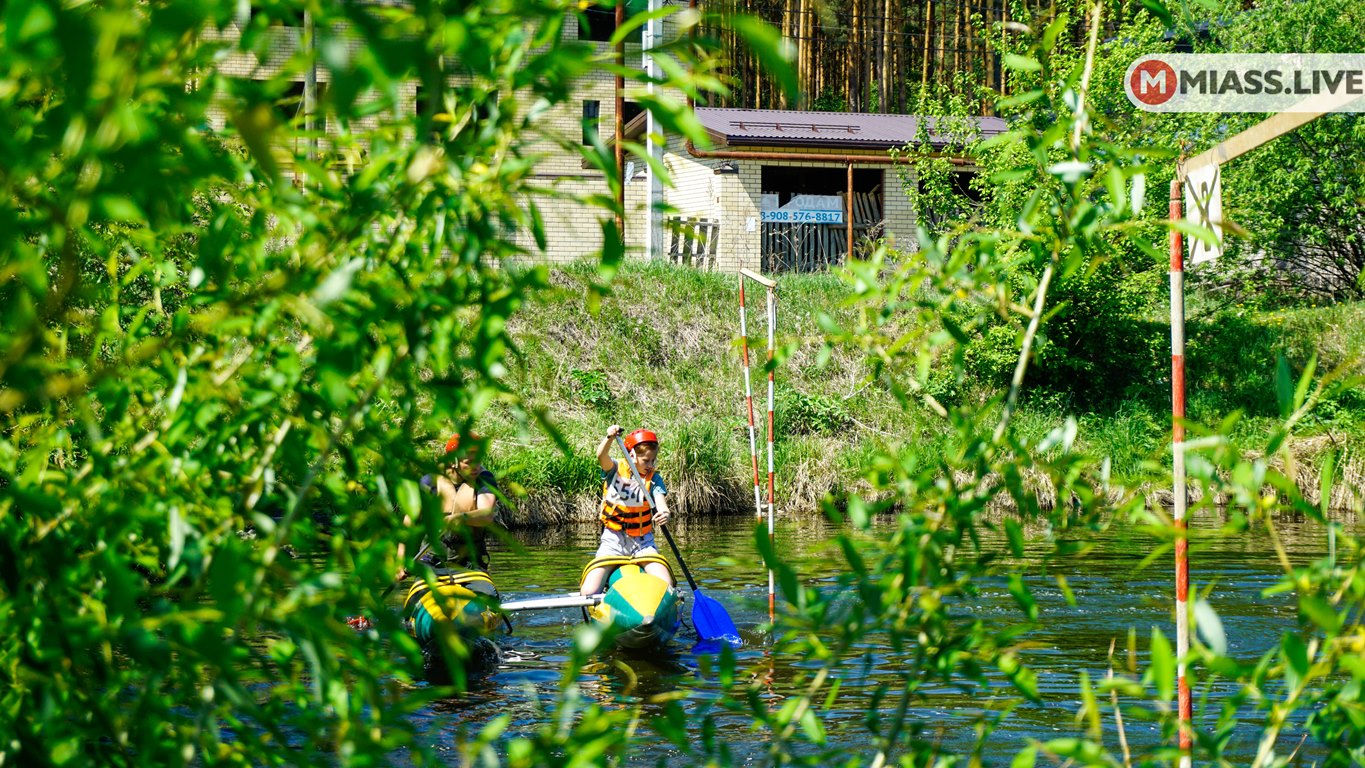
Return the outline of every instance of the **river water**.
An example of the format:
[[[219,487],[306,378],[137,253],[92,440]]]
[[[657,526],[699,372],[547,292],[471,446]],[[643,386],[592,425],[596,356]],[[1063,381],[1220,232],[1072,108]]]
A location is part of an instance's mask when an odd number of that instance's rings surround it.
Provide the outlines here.
[[[1096,682],[1106,676],[1111,641],[1117,641],[1120,673],[1130,628],[1136,632],[1142,668],[1152,627],[1158,627],[1174,642],[1171,556],[1165,554],[1144,570],[1137,567],[1154,545],[1144,532],[1113,525],[1084,556],[1060,563],[1029,581],[1041,611],[1041,625],[1029,634],[1024,660],[1037,671],[1042,703],[1022,703],[995,732],[984,755],[988,764],[1004,765],[1031,740],[1077,734],[1078,678],[1082,669]],[[513,634],[500,637],[504,663],[475,681],[467,694],[435,702],[415,715],[424,738],[440,750],[456,750],[496,715],[511,715],[508,735],[527,735],[544,721],[543,707],[555,700],[576,626],[582,622],[580,608],[521,613]],[[1231,657],[1248,662],[1278,645],[1280,634],[1298,626],[1292,594],[1262,595],[1283,576],[1269,537],[1262,532],[1231,539],[1204,539],[1199,532],[1217,528],[1219,520],[1209,515],[1193,518],[1192,593],[1211,587],[1207,600],[1221,620]],[[740,666],[767,669],[775,707],[808,666],[773,652],[761,628],[767,621],[767,575],[756,552],[749,518],[678,521],[671,530],[703,592],[723,604],[743,633],[745,644],[737,653]],[[648,699],[658,694],[687,688],[686,709],[706,706],[719,691],[706,673],[714,657],[693,653],[691,632],[686,628],[674,642],[674,653],[655,659],[603,657],[587,666],[576,682],[585,696],[611,707],[643,703],[645,718],[661,710]],[[565,530],[516,534],[519,550],[495,544],[493,574],[505,601],[574,592],[580,570],[595,548],[597,528],[586,526]],[[832,743],[868,761],[873,753],[864,723],[876,687],[894,680],[903,658],[872,640],[836,672],[841,692],[823,720]],[[987,708],[1018,697],[1001,677],[988,691],[932,690],[927,703],[911,711],[927,738],[954,752],[970,749],[977,717]],[[838,531],[821,520],[779,521],[775,537],[779,553],[797,567],[806,585],[831,587],[842,561],[832,542]],[[1328,534],[1318,524],[1286,516],[1275,525],[1292,563],[1299,565],[1327,556]],[[741,718],[726,716],[720,735],[739,764],[767,764],[765,739]],[[1016,622],[1021,614],[1003,583],[986,583],[968,610],[988,621]],[[684,764],[691,760],[643,726],[629,765]],[[1123,732],[1136,750],[1160,741],[1154,724],[1128,719]],[[1250,759],[1260,730],[1249,724],[1234,732],[1229,753]],[[1069,606],[1054,577],[1063,574],[1077,601]],[[1114,722],[1106,719],[1106,744],[1117,752]],[[1302,734],[1290,728],[1283,741],[1290,749]],[[1220,686],[1209,691],[1215,717]],[[1196,701],[1204,691],[1195,680]]]

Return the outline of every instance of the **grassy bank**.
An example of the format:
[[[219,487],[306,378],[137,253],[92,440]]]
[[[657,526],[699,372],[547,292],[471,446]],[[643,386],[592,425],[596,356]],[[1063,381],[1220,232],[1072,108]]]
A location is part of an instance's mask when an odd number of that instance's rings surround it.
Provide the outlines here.
[[[745,513],[752,510],[753,492],[739,342],[736,277],[634,261],[624,267],[595,315],[585,301],[591,268],[571,267],[552,271],[552,286],[519,312],[512,329],[520,347],[506,379],[561,435],[571,449],[567,454],[544,435],[515,433],[510,416],[496,405],[482,427],[494,440],[489,462],[508,483],[527,492],[511,522],[526,525],[593,519],[599,483],[593,451],[607,424],[646,425],[662,435],[661,467],[683,514]],[[785,512],[808,513],[829,490],[856,489],[873,452],[886,447],[932,457],[942,450],[948,425],[926,407],[902,409],[883,383],[868,381],[869,368],[857,350],[839,349],[825,356],[817,317],[824,312],[845,327],[856,321],[850,289],[833,275],[788,275],[778,278],[778,339],[785,358],[777,370],[776,462],[778,506]],[[1249,450],[1263,444],[1280,420],[1275,381],[1277,355],[1284,354],[1296,376],[1315,353],[1319,372],[1345,366],[1356,376],[1365,371],[1356,350],[1365,349],[1365,305],[1347,305],[1272,313],[1226,310],[1192,317],[1188,344],[1189,416],[1197,424],[1215,424],[1241,412],[1232,436]],[[1026,436],[1043,436],[1070,415],[1079,423],[1077,446],[1088,454],[1109,458],[1114,481],[1132,486],[1148,483],[1169,458],[1169,369],[1154,363],[1149,388],[1103,408],[1081,406],[1060,389],[1026,389],[1016,423]],[[1365,432],[1365,396],[1356,390],[1323,402],[1301,425],[1296,440],[1308,475],[1324,450],[1343,450],[1343,465],[1359,479]],[[761,294],[750,294],[750,340],[758,420],[763,420],[765,326]],[[954,396],[983,403],[997,392],[981,382],[961,381]],[[1148,322],[1150,332],[1169,336],[1166,327]]]

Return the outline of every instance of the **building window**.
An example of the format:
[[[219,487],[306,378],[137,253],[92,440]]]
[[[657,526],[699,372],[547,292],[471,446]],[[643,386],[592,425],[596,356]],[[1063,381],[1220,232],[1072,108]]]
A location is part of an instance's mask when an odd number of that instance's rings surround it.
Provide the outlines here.
[[[578,39],[602,42],[609,41],[615,31],[616,8],[614,4],[604,4],[590,7],[579,13],[579,30]],[[626,38],[627,42],[642,42],[642,29],[637,27]],[[627,3],[626,18],[628,19],[638,11],[629,0],[618,0]]]
[[[585,146],[594,144],[598,138],[598,129],[600,121],[600,100],[584,100],[582,114],[582,142]]]

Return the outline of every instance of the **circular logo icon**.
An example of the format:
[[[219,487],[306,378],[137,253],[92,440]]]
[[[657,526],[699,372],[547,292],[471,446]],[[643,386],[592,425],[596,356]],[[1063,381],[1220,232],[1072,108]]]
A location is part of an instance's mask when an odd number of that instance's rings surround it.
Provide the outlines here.
[[[1130,94],[1134,99],[1143,104],[1154,106],[1163,104],[1176,94],[1178,84],[1176,72],[1169,64],[1155,58],[1144,61],[1133,68],[1130,73],[1127,85]]]

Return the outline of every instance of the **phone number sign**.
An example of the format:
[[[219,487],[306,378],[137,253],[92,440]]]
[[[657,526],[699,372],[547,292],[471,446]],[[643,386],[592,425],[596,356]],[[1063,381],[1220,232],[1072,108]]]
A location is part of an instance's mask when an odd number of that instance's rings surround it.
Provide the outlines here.
[[[840,210],[773,210],[761,212],[761,221],[765,223],[806,223],[829,224],[842,224],[844,220],[844,212]]]

